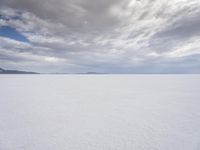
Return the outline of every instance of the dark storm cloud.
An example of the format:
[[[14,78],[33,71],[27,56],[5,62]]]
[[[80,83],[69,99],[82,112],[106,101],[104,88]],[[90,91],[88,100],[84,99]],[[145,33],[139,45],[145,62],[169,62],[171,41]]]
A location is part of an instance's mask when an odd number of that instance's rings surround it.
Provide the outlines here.
[[[24,60],[19,66],[27,68],[30,67],[35,71],[50,72],[85,72],[92,71],[114,73],[159,73],[198,72],[199,68],[200,28],[199,10],[200,4],[199,0],[173,0],[169,1],[165,0],[100,0],[49,0],[45,1],[37,0],[0,0],[0,26],[10,26],[29,40],[31,43],[24,43],[1,37],[0,40],[0,51],[2,64],[12,68],[19,67],[18,60]]]

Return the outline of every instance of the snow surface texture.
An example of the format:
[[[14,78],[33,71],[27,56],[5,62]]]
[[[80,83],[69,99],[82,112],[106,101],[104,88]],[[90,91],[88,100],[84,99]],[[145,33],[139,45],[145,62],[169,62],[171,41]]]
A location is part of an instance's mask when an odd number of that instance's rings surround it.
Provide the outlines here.
[[[0,75],[0,150],[200,150],[200,75]]]

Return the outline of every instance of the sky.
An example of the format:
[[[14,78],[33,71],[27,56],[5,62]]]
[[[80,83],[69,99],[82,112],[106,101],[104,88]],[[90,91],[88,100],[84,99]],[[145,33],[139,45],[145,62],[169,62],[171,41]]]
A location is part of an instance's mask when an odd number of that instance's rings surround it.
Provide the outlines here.
[[[111,73],[193,73],[200,73],[200,0],[58,0],[0,0],[0,68],[9,69],[14,69],[39,72],[42,73],[84,73],[88,72]]]

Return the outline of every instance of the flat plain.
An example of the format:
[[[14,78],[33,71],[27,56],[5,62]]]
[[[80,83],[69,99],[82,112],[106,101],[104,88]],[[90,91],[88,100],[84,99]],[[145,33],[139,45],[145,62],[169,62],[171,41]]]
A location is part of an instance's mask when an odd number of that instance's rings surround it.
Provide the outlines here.
[[[200,75],[0,75],[0,150],[200,150]]]

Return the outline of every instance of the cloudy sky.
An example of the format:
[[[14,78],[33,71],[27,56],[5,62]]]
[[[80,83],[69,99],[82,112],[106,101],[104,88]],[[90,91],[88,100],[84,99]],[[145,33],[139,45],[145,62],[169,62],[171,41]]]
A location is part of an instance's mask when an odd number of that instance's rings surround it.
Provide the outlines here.
[[[15,69],[40,72],[43,73],[75,73],[90,72],[113,73],[200,73],[200,0],[44,0],[0,0],[0,67],[7,69]]]

